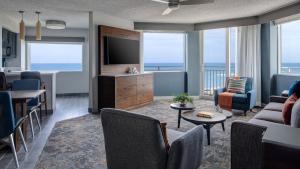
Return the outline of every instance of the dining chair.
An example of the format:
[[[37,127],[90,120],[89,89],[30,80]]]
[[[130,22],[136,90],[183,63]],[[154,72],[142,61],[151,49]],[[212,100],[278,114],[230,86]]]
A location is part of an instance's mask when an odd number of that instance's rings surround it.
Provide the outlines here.
[[[13,134],[17,131],[19,132],[21,139],[25,152],[29,152],[28,151],[24,137],[21,129],[21,125],[23,122],[25,118],[17,118],[16,115],[13,110],[12,105],[12,99],[10,93],[7,91],[0,91],[0,140],[2,140],[8,137],[9,138],[9,142],[12,150],[16,166],[19,168],[19,164],[15,146]]]
[[[17,80],[13,81],[12,85],[12,89],[13,91],[26,90],[39,90],[40,88],[40,81],[35,79],[26,79],[24,80]],[[27,103],[29,120],[30,120],[30,126],[33,139],[34,137],[34,129],[33,125],[32,114],[34,114],[36,118],[38,125],[38,126],[41,131],[41,127],[39,119],[37,114],[37,110],[41,105],[39,98],[36,98],[32,99]]]
[[[40,80],[41,87],[39,88],[42,89],[46,90],[46,86],[44,82],[42,82],[41,75],[42,74],[38,71],[24,71],[26,72],[21,72],[21,80],[28,79],[35,79]],[[47,92],[44,92],[43,97],[43,101],[41,97],[40,98],[40,103],[44,105],[46,115],[48,114],[47,103]],[[42,105],[40,108],[40,120],[42,120]]]
[[[4,72],[0,72],[0,91],[4,91],[8,89],[8,87],[6,77]]]

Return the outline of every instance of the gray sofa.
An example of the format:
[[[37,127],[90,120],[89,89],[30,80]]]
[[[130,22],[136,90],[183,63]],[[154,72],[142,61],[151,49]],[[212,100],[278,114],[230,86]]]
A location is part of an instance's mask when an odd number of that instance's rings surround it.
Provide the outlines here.
[[[160,127],[160,122],[157,120],[149,117],[131,113],[125,111],[113,109],[102,109],[101,114],[101,119],[104,133],[106,156],[108,169],[198,169],[201,164],[203,145],[203,128],[200,126],[194,128],[185,133],[180,132],[173,130],[167,130],[168,140],[171,146],[168,152],[165,145]]]
[[[279,96],[270,96],[270,103],[264,107],[265,108],[255,115],[252,119],[247,122],[237,121],[233,122],[231,128],[231,169],[261,169],[263,164],[262,163],[262,138],[264,133],[268,127],[277,126],[281,126],[285,125],[283,121],[282,112],[283,104],[287,98]],[[292,122],[292,127],[296,127],[299,128],[300,104],[300,98],[293,107],[291,120]]]

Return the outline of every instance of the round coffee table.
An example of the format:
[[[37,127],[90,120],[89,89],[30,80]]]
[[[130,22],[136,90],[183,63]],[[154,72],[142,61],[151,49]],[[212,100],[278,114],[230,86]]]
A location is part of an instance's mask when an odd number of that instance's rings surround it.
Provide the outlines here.
[[[194,110],[195,108],[195,106],[193,104],[189,103],[188,103],[184,106],[180,106],[180,103],[172,103],[170,106],[170,108],[177,110],[178,110],[178,128],[180,128],[180,122],[181,118],[182,110]]]
[[[181,116],[183,119],[196,125],[202,125],[206,131],[207,133],[207,141],[209,146],[210,144],[210,129],[216,124],[221,123],[223,127],[224,125],[224,123],[227,118],[224,114],[216,112],[213,112],[214,116],[211,118],[198,117],[197,114],[199,112],[193,111],[195,112],[186,112],[181,115]]]

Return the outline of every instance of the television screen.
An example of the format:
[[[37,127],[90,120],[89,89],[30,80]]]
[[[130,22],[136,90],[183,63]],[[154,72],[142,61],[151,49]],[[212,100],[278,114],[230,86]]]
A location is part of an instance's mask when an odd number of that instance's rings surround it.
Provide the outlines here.
[[[140,45],[138,40],[134,40],[126,39],[111,37],[104,37],[104,64],[139,64],[140,54]]]

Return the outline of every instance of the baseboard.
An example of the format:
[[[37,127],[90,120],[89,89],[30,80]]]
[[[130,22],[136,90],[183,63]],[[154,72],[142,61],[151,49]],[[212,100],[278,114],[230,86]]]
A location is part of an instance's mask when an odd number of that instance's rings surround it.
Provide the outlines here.
[[[92,108],[88,108],[88,112],[92,114],[99,114],[100,112],[100,110],[96,111],[92,111],[94,110]]]

